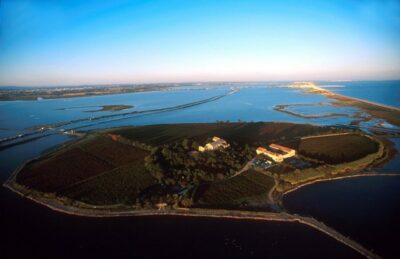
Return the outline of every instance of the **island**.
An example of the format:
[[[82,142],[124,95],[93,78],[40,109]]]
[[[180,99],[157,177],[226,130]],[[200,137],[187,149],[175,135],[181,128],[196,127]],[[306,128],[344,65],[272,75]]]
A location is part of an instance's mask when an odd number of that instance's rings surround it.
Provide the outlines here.
[[[128,105],[103,105],[99,107],[101,108],[96,110],[84,111],[87,112],[98,112],[109,111],[114,112],[129,109],[133,107],[134,106]]]
[[[248,123],[220,123],[154,125],[116,128],[94,131],[43,156],[27,162],[15,171],[5,184],[6,187],[26,197],[55,210],[75,215],[96,217],[117,216],[170,215],[259,219],[300,222],[314,227],[366,255],[376,257],[369,250],[314,219],[287,213],[280,201],[282,196],[300,186],[318,181],[363,175],[373,175],[372,171],[366,174],[365,169],[384,162],[390,158],[390,143],[383,138],[366,134],[358,129],[328,126],[270,122]]]

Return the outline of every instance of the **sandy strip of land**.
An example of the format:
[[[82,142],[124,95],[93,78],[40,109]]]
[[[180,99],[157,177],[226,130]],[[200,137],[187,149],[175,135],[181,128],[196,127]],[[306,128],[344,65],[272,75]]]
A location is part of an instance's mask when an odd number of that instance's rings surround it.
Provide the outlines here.
[[[321,94],[327,97],[328,98],[335,99],[339,101],[354,101],[380,107],[398,112],[400,112],[400,108],[375,102],[362,99],[343,95],[335,93],[322,87],[318,86],[311,82],[302,82],[300,83],[296,83],[286,86],[286,87],[290,88],[303,89],[306,93],[315,94]]]

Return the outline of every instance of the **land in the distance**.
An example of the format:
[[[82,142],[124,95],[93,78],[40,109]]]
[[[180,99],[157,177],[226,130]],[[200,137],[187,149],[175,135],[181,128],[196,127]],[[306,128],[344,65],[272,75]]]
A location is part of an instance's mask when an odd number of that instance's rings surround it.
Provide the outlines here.
[[[155,91],[167,91],[177,87],[188,86],[194,86],[199,87],[204,86],[204,89],[208,89],[210,86],[221,85],[235,85],[238,83],[226,82],[207,82],[203,83],[197,82],[199,83],[170,83],[148,84],[129,84],[107,85],[90,85],[76,86],[54,87],[4,87],[0,88],[0,101],[27,100],[55,99],[60,98],[68,98],[94,96],[118,94]],[[201,88],[196,88],[193,90],[201,90]],[[255,84],[250,82],[249,84]]]
[[[93,108],[97,108],[93,110],[83,111],[86,112],[97,112],[110,111],[114,112],[115,111],[119,111],[132,108],[134,106],[130,105],[121,105],[117,104],[119,105],[105,105],[89,106],[71,107],[60,108],[57,110],[65,110],[76,109]]]
[[[335,93],[323,88],[318,86],[311,82],[296,82],[296,83],[284,86],[285,87],[303,89],[305,93],[310,94],[319,94],[323,95],[328,98],[336,100],[332,103],[335,105],[341,106],[356,107],[366,112],[375,118],[383,119],[392,124],[400,127],[400,108],[390,106],[361,99],[342,95]],[[285,106],[281,105],[280,107],[275,107],[279,110],[284,111]],[[363,119],[369,119],[367,118],[360,118]],[[333,116],[336,114],[332,114]]]
[[[101,109],[100,109],[89,111],[86,112],[95,112],[112,111],[119,111],[132,108],[134,106],[128,105],[105,105],[101,106]]]
[[[150,91],[155,91],[166,90],[174,86],[173,84],[147,84],[145,85],[112,85],[90,86],[68,87],[31,87],[27,88],[21,87],[16,87],[0,89],[0,101],[25,100],[56,99],[59,98],[67,98],[91,96],[128,93]]]

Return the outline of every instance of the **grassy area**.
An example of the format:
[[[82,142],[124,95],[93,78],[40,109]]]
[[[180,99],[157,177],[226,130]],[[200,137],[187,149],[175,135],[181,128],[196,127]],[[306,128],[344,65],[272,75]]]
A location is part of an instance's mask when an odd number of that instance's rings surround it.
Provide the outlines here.
[[[99,205],[122,204],[130,204],[134,203],[139,194],[144,190],[155,183],[155,179],[145,170],[143,163],[139,161],[115,169],[86,180],[82,182],[66,188],[58,194],[69,198],[90,204]]]
[[[305,156],[325,162],[329,164],[338,164],[356,160],[366,156],[377,151],[379,146],[377,142],[368,137],[357,134],[347,134],[345,135],[340,135],[320,137],[301,139],[299,147],[299,153]]]
[[[199,203],[214,206],[216,205],[221,206],[237,206],[245,204],[253,204],[259,202],[264,203],[266,202],[269,190],[274,186],[274,180],[273,178],[253,170],[249,170],[235,177],[226,180],[213,182],[199,195]]]

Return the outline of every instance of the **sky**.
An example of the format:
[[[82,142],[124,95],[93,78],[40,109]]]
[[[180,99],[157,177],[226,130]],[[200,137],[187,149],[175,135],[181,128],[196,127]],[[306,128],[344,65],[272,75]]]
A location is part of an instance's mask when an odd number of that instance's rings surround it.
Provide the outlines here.
[[[43,86],[99,84],[177,82],[200,81],[262,81],[285,80],[381,80],[400,79],[400,0],[331,0],[321,1],[249,0],[245,1],[227,0],[185,0],[143,1],[13,0],[0,0],[0,86]]]

